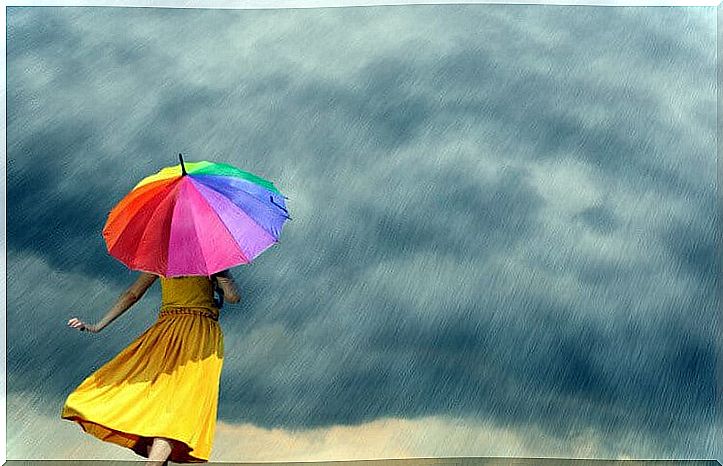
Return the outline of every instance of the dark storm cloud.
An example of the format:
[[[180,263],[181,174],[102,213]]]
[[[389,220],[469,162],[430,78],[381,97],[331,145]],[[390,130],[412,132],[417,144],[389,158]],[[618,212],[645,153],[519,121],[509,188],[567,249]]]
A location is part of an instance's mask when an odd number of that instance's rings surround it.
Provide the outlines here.
[[[108,207],[98,202],[99,191],[91,180],[74,180],[75,188],[72,192],[61,194],[53,191],[62,178],[76,179],[71,167],[76,161],[72,158],[73,154],[90,153],[94,139],[94,127],[78,120],[38,131],[22,142],[8,141],[14,154],[22,154],[28,169],[22,171],[15,169],[15,160],[9,160],[7,185],[8,218],[7,227],[9,256],[16,252],[31,251],[42,256],[59,269],[71,271],[80,270],[88,274],[118,274],[123,271],[105,258],[105,251],[100,232],[103,226]]]
[[[664,240],[668,250],[676,262],[685,272],[693,274],[695,278],[704,283],[708,283],[712,285],[717,282],[718,267],[717,266],[716,239],[720,238],[719,227],[715,198],[710,197],[712,202],[704,202],[709,209],[700,212],[700,218],[673,221],[664,234]]]
[[[608,207],[600,205],[596,205],[585,209],[578,214],[578,218],[582,220],[587,225],[594,230],[600,233],[609,233],[617,228],[617,221],[614,212]]]
[[[219,413],[222,419],[271,427],[355,423],[383,416],[411,417],[426,414],[475,415],[505,425],[539,425],[562,437],[588,425],[607,432],[641,432],[660,442],[660,455],[701,456],[700,444],[671,442],[712,423],[714,283],[712,200],[714,102],[711,10],[450,6],[263,11],[189,11],[173,10],[17,8],[8,11],[8,276],[8,315],[60,320],[70,308],[98,318],[132,276],[105,252],[100,232],[108,211],[136,182],[187,153],[194,159],[220,159],[273,179],[288,196],[292,217],[278,245],[238,272],[245,300],[224,313],[227,348]],[[58,400],[96,364],[109,358],[153,319],[159,290],[153,289],[132,318],[85,349],[88,335],[38,333],[35,340],[22,340],[22,328],[9,321],[9,390],[32,389],[39,373],[48,396]],[[50,273],[55,278],[29,303],[22,283],[43,280]],[[79,365],[61,370],[80,356]]]
[[[675,167],[667,169],[656,161],[660,153],[683,147],[687,139],[682,131],[662,122],[656,114],[662,103],[653,95],[648,95],[641,89],[623,84],[613,85],[599,83],[593,80],[582,81],[561,71],[552,78],[549,70],[537,72],[522,69],[517,66],[503,66],[492,62],[477,50],[471,49],[443,59],[436,67],[435,78],[449,82],[451,87],[464,96],[463,100],[445,99],[441,110],[454,115],[461,121],[492,121],[498,131],[530,145],[530,159],[555,158],[567,152],[599,169],[604,176],[619,179],[641,178],[646,187],[684,192],[699,189]],[[566,54],[566,47],[554,50],[538,50],[556,62],[556,69],[585,69],[596,58],[595,53],[582,57]],[[573,110],[592,104],[606,106],[617,111],[603,124],[591,125],[585,112]],[[681,53],[678,57],[678,66],[688,66],[687,57]],[[713,66],[711,61],[700,66],[711,75]],[[582,37],[582,44],[568,44],[568,48],[582,48],[587,41]],[[674,146],[665,148],[656,139],[663,140]],[[709,114],[706,123],[713,126],[713,115]],[[675,138],[670,136],[670,131],[676,131]],[[646,131],[640,132],[639,127],[645,127]]]
[[[509,170],[493,183],[485,184],[459,168],[445,171],[423,172],[418,179],[420,185],[406,195],[398,195],[382,186],[378,186],[379,194],[386,201],[377,205],[363,204],[353,205],[345,214],[358,221],[351,222],[352,227],[334,236],[336,241],[327,248],[324,263],[318,264],[318,274],[332,268],[338,279],[345,281],[358,280],[361,272],[387,258],[410,256],[418,254],[446,253],[456,257],[472,256],[480,260],[511,247],[529,235],[536,226],[542,200],[525,178],[524,172]],[[450,225],[449,218],[457,219],[455,225]],[[374,222],[364,221],[373,218]]]
[[[650,334],[640,334],[621,323],[604,332],[576,318],[574,310],[554,303],[532,303],[523,310],[535,316],[523,326],[504,321],[506,313],[524,311],[501,306],[490,314],[479,315],[477,308],[468,309],[463,317],[428,323],[408,319],[386,307],[387,317],[365,331],[365,340],[347,339],[348,353],[335,353],[345,361],[324,377],[316,377],[316,364],[324,365],[325,353],[315,358],[300,349],[283,358],[291,361],[287,368],[313,372],[305,378],[290,370],[291,384],[280,384],[241,374],[226,375],[227,380],[243,379],[236,396],[224,395],[224,410],[231,416],[251,417],[265,427],[284,425],[295,427],[326,425],[330,423],[355,424],[384,415],[415,416],[443,412],[455,415],[476,415],[522,426],[529,422],[545,422],[559,436],[572,435],[584,422],[614,431],[637,429],[655,433],[663,440],[678,430],[693,429],[712,421],[710,407],[715,391],[715,380],[707,374],[715,367],[715,343],[680,326],[669,326]],[[665,410],[656,409],[663,402]]]

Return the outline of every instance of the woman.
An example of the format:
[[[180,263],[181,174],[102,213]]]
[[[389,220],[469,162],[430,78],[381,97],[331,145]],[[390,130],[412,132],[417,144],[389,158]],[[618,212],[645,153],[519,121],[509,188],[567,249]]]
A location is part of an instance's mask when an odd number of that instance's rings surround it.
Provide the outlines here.
[[[60,417],[79,423],[84,431],[102,440],[123,446],[148,459],[147,465],[167,464],[168,460],[178,463],[197,463],[209,460],[215,430],[219,383],[223,362],[223,334],[217,319],[223,300],[233,303],[239,302],[240,298],[230,271],[226,270],[210,276],[160,277],[162,300],[158,320],[115,357],[84,380],[67,398]],[[90,325],[74,317],[67,322],[71,328],[96,333],[101,331],[138,301],[159,276],[143,271],[133,285],[123,292],[115,304],[97,324]],[[215,290],[221,296],[219,301],[214,300]]]

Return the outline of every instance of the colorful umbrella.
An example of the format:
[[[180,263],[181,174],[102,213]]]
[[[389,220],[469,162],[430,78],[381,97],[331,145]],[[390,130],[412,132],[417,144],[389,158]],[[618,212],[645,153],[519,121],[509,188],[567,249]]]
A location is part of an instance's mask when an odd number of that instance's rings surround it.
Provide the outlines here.
[[[108,252],[131,269],[150,272],[165,276],[209,275],[234,266],[250,263],[263,251],[278,241],[284,222],[290,220],[283,196],[271,182],[227,164],[204,161],[184,163],[183,158],[179,153],[180,164],[164,168],[157,173],[143,179],[111,211],[103,231]]]

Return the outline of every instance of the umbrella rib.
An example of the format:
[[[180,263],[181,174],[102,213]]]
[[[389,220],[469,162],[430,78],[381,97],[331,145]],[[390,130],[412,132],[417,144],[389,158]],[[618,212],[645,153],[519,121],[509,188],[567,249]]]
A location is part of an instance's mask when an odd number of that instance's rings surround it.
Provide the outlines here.
[[[250,261],[238,242],[236,241],[235,237],[227,225],[220,216],[215,210],[211,209],[221,224],[228,233],[230,237],[234,239],[234,243],[239,251],[244,260],[248,263],[252,262]],[[208,205],[208,201],[206,200],[206,201]]]
[[[208,269],[205,254],[203,249],[203,245],[200,238],[198,230],[198,222],[196,222],[195,210],[192,206],[186,195],[186,199],[182,202],[188,202],[189,204],[188,208],[191,216],[192,216],[193,232],[194,230],[195,241],[199,248],[201,253],[201,257],[203,261],[203,269],[207,271]],[[180,203],[176,203],[174,206],[173,218],[174,220],[178,217],[175,212],[175,207]],[[190,185],[194,190],[196,189],[191,181],[190,176],[183,178],[188,178]],[[169,251],[170,251],[170,246],[168,247]]]
[[[115,224],[123,221],[122,218],[125,212],[132,209],[136,212],[128,219],[125,222],[120,232],[114,236],[115,240],[112,244],[108,243],[108,250],[110,251],[125,231],[131,224],[134,218],[143,207],[154,200],[155,196],[151,195],[143,202],[136,206],[139,199],[147,193],[139,194],[139,195],[124,206],[122,211],[117,211],[118,206],[114,207],[109,216],[103,229],[104,232],[112,226],[115,226]],[[134,194],[135,190],[133,190],[119,202],[122,203],[129,197]],[[168,185],[161,188],[166,189],[173,183],[168,183]]]
[[[275,213],[285,218],[290,219],[288,212],[285,208],[273,201],[273,193],[278,194],[285,198],[286,197],[279,193],[274,191],[269,190],[262,185],[256,184],[249,180],[242,178],[236,178],[242,181],[250,183],[260,187],[261,188],[266,190],[271,196],[271,202],[285,213],[283,214],[274,209],[269,209],[270,211]],[[258,197],[250,192],[245,190],[240,190],[242,191],[251,198],[257,201],[264,206],[268,207],[267,201]],[[211,176],[215,177],[224,178],[223,176],[211,174],[202,174],[198,176]],[[212,185],[204,183],[196,177],[196,180],[200,182],[205,186],[213,188]]]
[[[211,205],[201,191],[194,186],[199,195],[206,203],[209,208],[214,214],[220,223],[228,233],[230,237],[234,239],[234,244],[236,244],[240,253],[246,262],[248,263],[252,262],[248,258],[246,254],[238,243],[235,239],[235,237],[231,231],[228,226],[223,220],[216,210]],[[192,183],[197,182],[191,178]],[[204,187],[208,186],[202,183]],[[223,195],[220,192],[219,195]],[[234,206],[234,204],[229,200]]]
[[[203,244],[202,244],[198,229],[198,222],[195,221],[195,211],[191,208],[192,215],[194,219],[193,223],[196,241],[201,251],[201,257],[203,261],[203,269],[208,272],[208,266],[205,255],[204,250]]]
[[[234,206],[238,208],[244,213],[246,212],[242,209],[227,196],[222,192],[214,188],[214,186],[204,183],[198,180],[193,180],[199,182],[205,187],[211,189],[216,192],[220,195],[229,200]],[[267,233],[278,243],[278,237],[268,230],[253,217],[250,215],[246,214],[248,218],[260,228]],[[244,193],[249,195],[249,197],[262,203],[265,207],[267,205],[260,201],[254,196],[245,191]]]
[[[135,267],[135,260],[138,250],[143,243],[143,239],[149,231],[148,228],[152,222],[156,215],[160,207],[169,196],[172,196],[177,189],[177,182],[178,181],[174,182],[175,186],[171,187],[166,194],[156,206],[144,227],[142,233],[133,253],[133,267]],[[166,244],[166,258],[165,263],[168,264],[168,256],[170,248]],[[176,200],[172,198],[172,209],[175,208]]]
[[[283,196],[278,189],[271,181],[247,171],[242,170],[229,164],[223,163],[211,163],[211,165],[203,167],[197,172],[193,174],[198,175],[203,175],[229,177],[240,179],[259,186],[271,192],[274,192]],[[222,167],[229,170],[232,174],[227,172],[223,174],[217,174],[217,167]]]
[[[149,196],[149,198],[144,202],[136,207],[131,206],[132,204],[128,205],[124,210],[132,207],[134,211],[133,213],[121,230],[115,237],[115,242],[114,240],[113,245],[108,248],[109,254],[117,246],[121,239],[127,232],[130,227],[134,224],[134,220],[140,215],[146,205],[156,200],[156,196]],[[170,187],[172,183],[162,189],[168,189],[169,192],[174,189]],[[134,257],[137,250],[137,248],[134,250],[132,258]],[[133,264],[125,264],[132,268],[133,268]]]

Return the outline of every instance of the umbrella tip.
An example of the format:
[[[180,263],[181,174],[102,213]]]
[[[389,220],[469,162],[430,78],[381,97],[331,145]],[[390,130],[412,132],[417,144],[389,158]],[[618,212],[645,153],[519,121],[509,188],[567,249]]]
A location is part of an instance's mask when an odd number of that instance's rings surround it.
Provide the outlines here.
[[[182,170],[182,176],[188,175],[187,174],[184,163],[183,158],[181,153],[179,153],[179,157]]]

